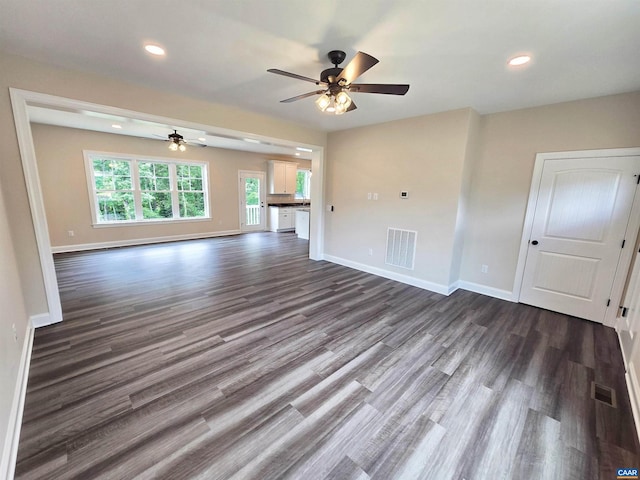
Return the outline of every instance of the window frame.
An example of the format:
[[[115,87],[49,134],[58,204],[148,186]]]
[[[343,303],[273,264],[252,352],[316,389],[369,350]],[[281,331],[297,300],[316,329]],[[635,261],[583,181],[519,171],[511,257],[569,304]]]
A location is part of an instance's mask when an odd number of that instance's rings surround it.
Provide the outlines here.
[[[210,221],[211,217],[208,162],[189,159],[179,159],[163,157],[83,150],[86,178],[92,222],[94,228],[121,226],[176,223],[187,222]],[[97,194],[93,164],[95,157],[121,161],[128,161],[130,165],[132,188],[136,218],[132,220],[99,221]],[[140,182],[139,163],[160,163],[167,164],[169,168],[169,177],[173,216],[169,218],[155,218],[147,219],[143,218],[142,193]],[[204,196],[205,215],[197,217],[180,217],[178,181],[177,176],[177,165],[193,165],[202,167],[202,192]]]
[[[297,185],[297,176],[299,172],[306,172],[306,179],[304,183],[304,190],[302,193],[302,197],[297,197],[297,187],[294,193],[294,199],[299,200],[309,200],[311,195],[311,168],[298,168],[296,172],[296,187]]]

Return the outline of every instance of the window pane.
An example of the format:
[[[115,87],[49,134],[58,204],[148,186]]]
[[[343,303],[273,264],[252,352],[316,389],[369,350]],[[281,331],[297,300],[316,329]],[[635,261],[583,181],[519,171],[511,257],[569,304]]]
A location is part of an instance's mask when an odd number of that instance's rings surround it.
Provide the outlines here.
[[[140,161],[138,165],[139,171],[139,176],[142,177],[152,177],[153,175],[153,164],[149,163],[141,162]]]
[[[170,190],[169,178],[157,178],[156,181],[156,190],[161,191],[166,191]]]
[[[194,178],[201,179],[202,177],[202,167],[200,166],[196,166],[192,165],[191,167],[190,165],[190,176]]]
[[[141,192],[143,216],[144,219],[148,219],[163,218],[168,219],[173,218],[171,197],[171,193],[151,192]]]
[[[201,217],[205,216],[205,212],[204,193],[192,192],[180,192],[179,199],[180,217]]]
[[[151,178],[145,177],[141,177],[140,180],[140,189],[143,190],[154,190],[154,180]]]
[[[168,164],[160,163],[156,163],[155,165],[154,163],[155,171],[155,175],[158,177],[163,177],[168,178],[169,176],[169,171]]]
[[[196,178],[192,179],[190,183],[191,183],[190,188],[192,190],[201,191],[202,189],[202,180],[200,179],[194,179]]]
[[[187,165],[179,165],[181,164],[177,165],[176,169],[178,177],[189,176],[189,166]]]
[[[107,222],[129,220],[135,220],[135,210],[132,192],[101,192],[97,194],[98,206],[99,222]]]
[[[130,177],[116,176],[118,177],[114,177],[115,189],[118,190],[131,190],[132,188],[132,184],[131,179]]]
[[[309,186],[310,172],[307,170],[298,170],[296,180],[296,189],[295,198],[300,199],[306,199],[310,198]]]

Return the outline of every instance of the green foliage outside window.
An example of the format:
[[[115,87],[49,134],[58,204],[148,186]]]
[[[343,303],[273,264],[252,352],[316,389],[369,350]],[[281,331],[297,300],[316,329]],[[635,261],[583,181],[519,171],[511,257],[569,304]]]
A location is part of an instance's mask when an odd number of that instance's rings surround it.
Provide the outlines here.
[[[246,196],[245,194],[246,200],[246,205],[250,206],[253,205],[259,205],[259,182],[257,178],[246,178],[245,184]]]
[[[92,157],[90,161],[93,171],[95,197],[98,223],[105,223],[123,221],[204,217],[207,211],[204,179],[205,167],[201,165],[126,160]],[[132,170],[137,169],[138,185],[133,184]],[[139,201],[138,209],[142,214],[142,218],[136,218],[136,201]]]
[[[93,164],[98,213],[100,222],[105,222],[135,219],[135,207],[132,190],[131,169],[130,162],[106,159],[94,159]]]
[[[296,178],[296,189],[295,198],[300,199],[310,199],[310,178],[311,172],[308,170],[298,170]]]
[[[202,166],[194,165],[177,165],[176,170],[179,201],[179,213],[181,218],[192,217],[204,217],[206,212],[205,207],[205,195],[203,189],[203,173]]]

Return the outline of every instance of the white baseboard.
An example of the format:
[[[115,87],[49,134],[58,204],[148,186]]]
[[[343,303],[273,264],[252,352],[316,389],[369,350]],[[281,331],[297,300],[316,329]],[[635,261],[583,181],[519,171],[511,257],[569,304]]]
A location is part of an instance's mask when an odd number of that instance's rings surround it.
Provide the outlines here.
[[[515,300],[512,292],[510,291],[495,288],[484,285],[471,282],[461,280],[457,282],[458,288],[492,297],[508,301],[515,302]]]
[[[0,478],[4,478],[10,480],[14,478],[16,460],[24,407],[34,334],[34,328],[29,324],[25,335],[15,388],[3,451],[0,461]]]
[[[633,364],[630,364],[625,375],[632,410],[636,432],[636,434],[640,441],[640,405],[637,403],[640,399],[640,385]]]
[[[323,259],[327,261],[355,269],[361,271],[400,282],[406,284],[414,286],[440,294],[447,295],[451,293],[449,286],[428,281],[391,271],[356,262],[331,255],[324,254]]]
[[[162,243],[175,241],[190,240],[223,236],[237,235],[243,233],[239,230],[224,231],[192,234],[176,235],[160,237],[146,238],[123,240],[104,242],[81,244],[58,246],[51,246],[51,253],[62,253],[102,249],[158,243]]]
[[[61,319],[57,320],[53,320],[48,312],[46,313],[38,314],[30,316],[30,322],[31,326],[35,329],[57,323],[63,320]]]

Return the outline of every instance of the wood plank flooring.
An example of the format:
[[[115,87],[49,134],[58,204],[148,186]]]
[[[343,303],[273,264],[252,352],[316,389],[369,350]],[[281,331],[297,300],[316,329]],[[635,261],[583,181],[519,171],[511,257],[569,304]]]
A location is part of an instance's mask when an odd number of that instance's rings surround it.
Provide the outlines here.
[[[17,479],[82,479],[438,479],[612,479],[617,468],[640,466],[640,458],[616,335],[612,329],[567,316],[462,291],[447,297],[329,263],[309,261],[306,243],[289,234],[260,233],[248,235],[55,256],[65,321],[36,331],[17,465]],[[593,379],[616,390],[619,405],[615,409],[589,398]]]

